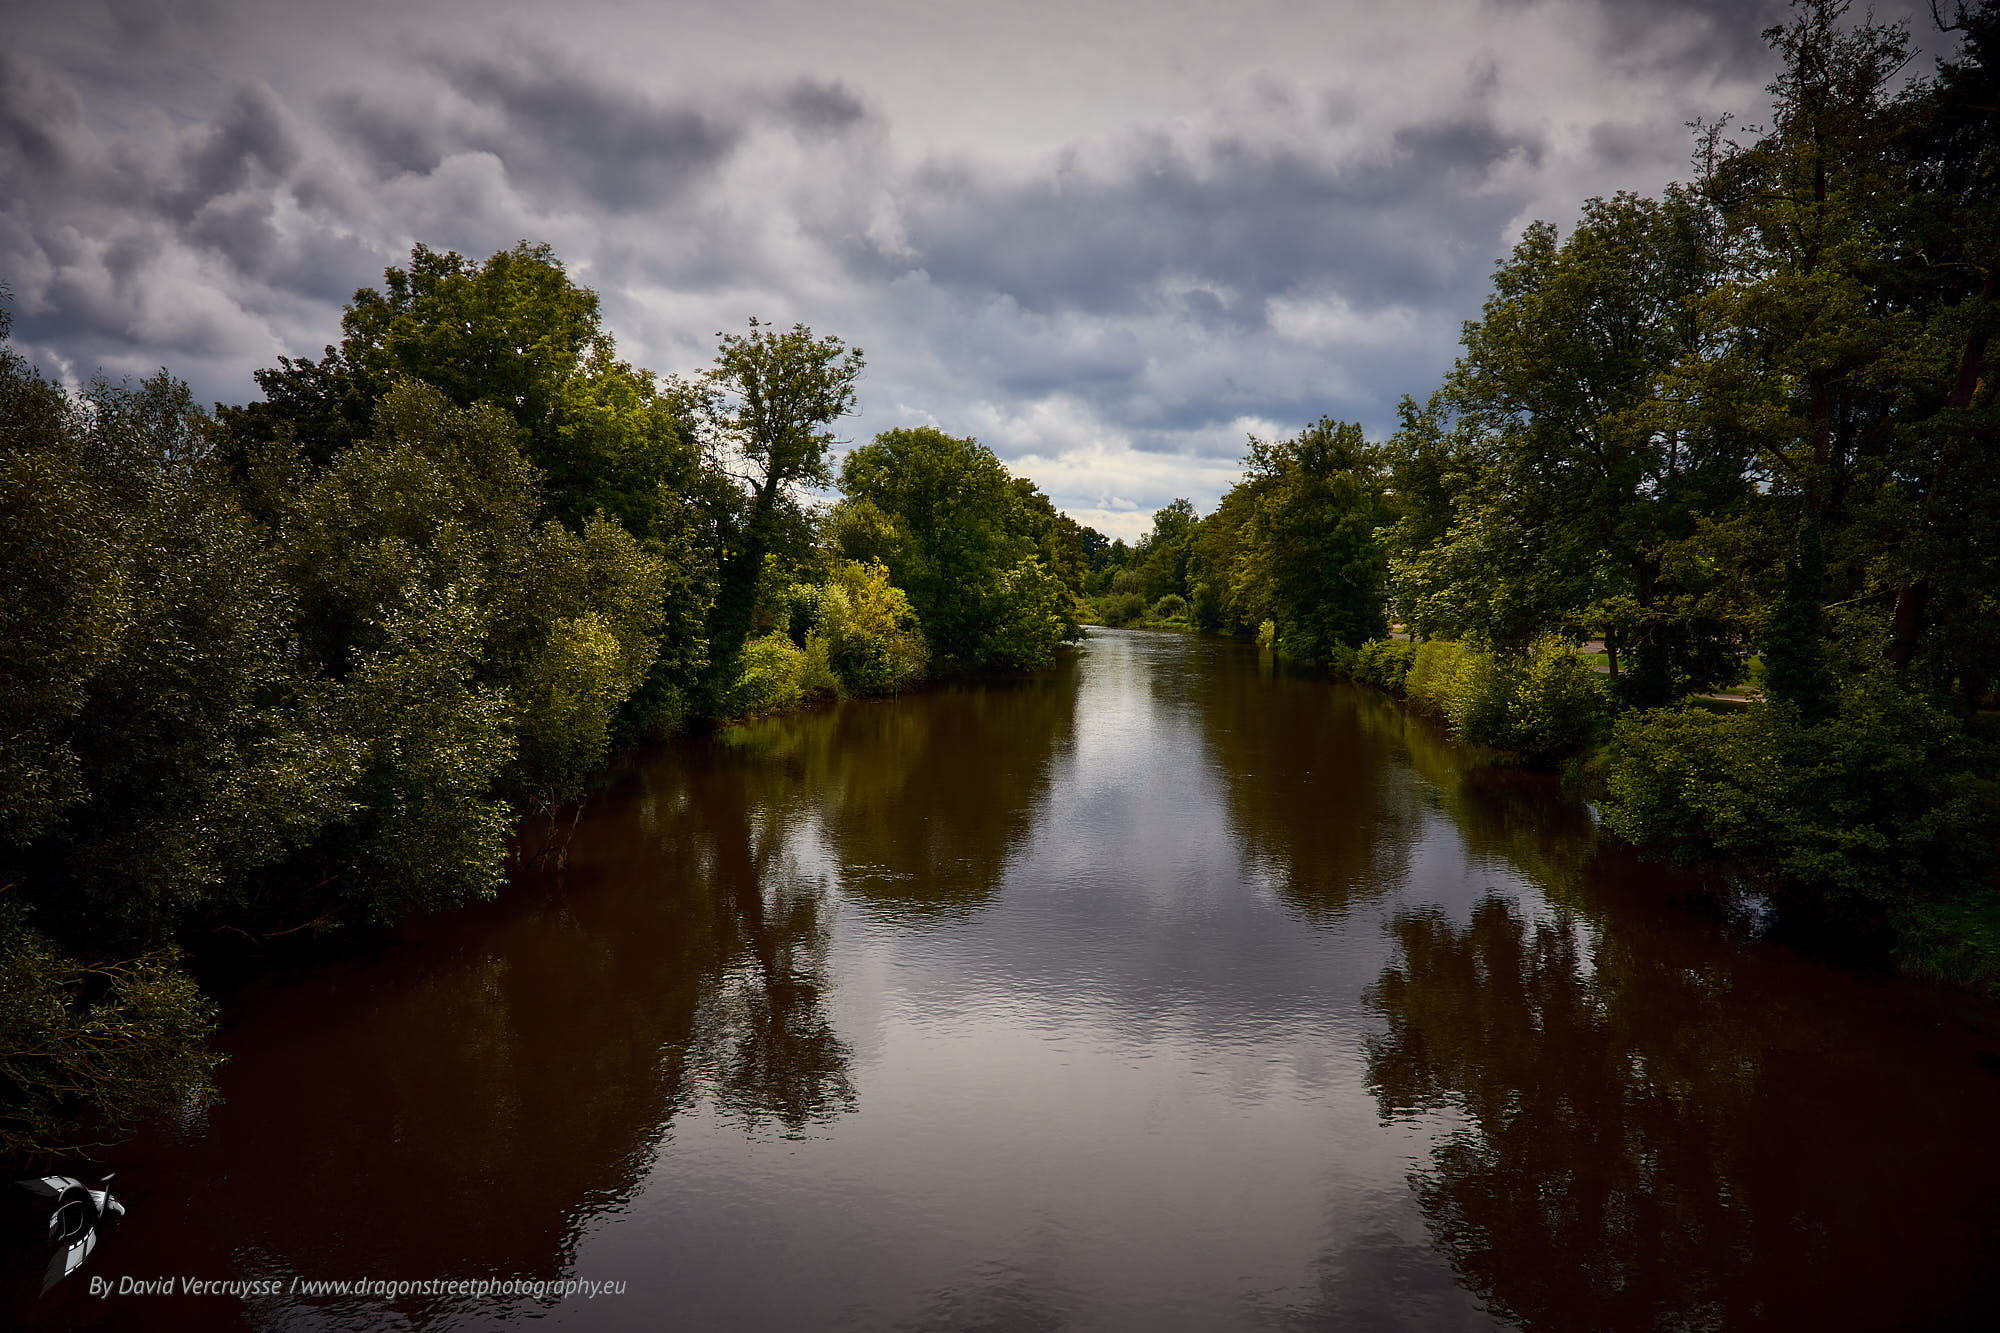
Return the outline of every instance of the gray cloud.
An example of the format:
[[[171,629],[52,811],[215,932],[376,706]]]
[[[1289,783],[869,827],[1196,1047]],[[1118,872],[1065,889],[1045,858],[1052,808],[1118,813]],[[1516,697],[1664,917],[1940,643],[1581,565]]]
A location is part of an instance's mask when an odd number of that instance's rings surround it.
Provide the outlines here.
[[[499,113],[497,125],[468,124],[460,133],[464,144],[496,154],[518,180],[538,187],[577,192],[593,203],[625,211],[653,206],[695,186],[728,155],[742,131],[727,117],[686,104],[662,104],[633,90],[617,88],[545,54],[531,53],[515,61],[440,61],[439,66],[454,90],[476,106]]]
[[[337,338],[341,303],[419,241],[480,256],[523,239],[545,240],[594,288],[626,356],[666,372],[699,368],[719,330],[752,314],[840,333],[871,353],[855,435],[918,420],[981,437],[1074,509],[1130,534],[1176,493],[1212,504],[1249,432],[1289,431],[1324,412],[1387,430],[1399,394],[1426,392],[1452,360],[1460,320],[1476,315],[1492,265],[1531,217],[1567,223],[1588,194],[1657,189],[1686,166],[1688,117],[1730,111],[1755,121],[1770,60],[1757,32],[1782,11],[1769,0],[1439,0],[1421,21],[1360,2],[1301,9],[1253,0],[1225,22],[1196,0],[1163,0],[1137,25],[1120,9],[1055,4],[1010,16],[870,0],[839,21],[788,0],[678,6],[671,18],[583,1],[563,11],[359,0],[342,9],[230,0],[78,3],[22,13],[0,58],[0,278],[15,291],[16,340],[55,369],[139,374],[166,363],[209,398],[252,396],[250,370]]]
[[[1160,141],[1141,146],[1115,175],[1093,176],[1058,170],[1022,184],[986,182],[963,168],[929,170],[920,175],[906,204],[907,254],[875,257],[877,269],[920,268],[949,289],[1005,293],[1027,310],[1123,313],[1173,301],[1196,323],[1237,328],[1264,324],[1262,298],[1316,282],[1337,282],[1345,294],[1367,307],[1429,297],[1456,286],[1470,266],[1483,271],[1505,224],[1527,199],[1522,188],[1494,183],[1495,169],[1510,161],[1535,162],[1541,145],[1479,121],[1455,121],[1398,128],[1382,153],[1352,164],[1328,165],[1292,147],[1218,139],[1193,156]],[[1158,284],[1174,280],[1180,290],[1164,296]]]
[[[803,77],[784,90],[779,103],[787,120],[802,133],[815,137],[835,136],[850,130],[866,118],[868,113],[865,103],[851,90],[839,82],[823,82]]]

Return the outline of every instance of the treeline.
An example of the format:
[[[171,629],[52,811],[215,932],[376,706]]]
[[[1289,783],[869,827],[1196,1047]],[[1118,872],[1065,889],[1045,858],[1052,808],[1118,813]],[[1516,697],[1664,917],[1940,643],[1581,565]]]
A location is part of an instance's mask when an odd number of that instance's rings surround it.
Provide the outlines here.
[[[933,430],[889,432],[847,455],[837,506],[811,498],[832,483],[833,425],[851,410],[863,355],[834,338],[759,324],[725,337],[705,374],[662,380],[619,359],[592,292],[573,283],[548,248],[524,244],[480,262],[422,248],[346,309],[339,346],[256,373],[264,401],[203,411],[171,376],[68,393],[0,341],[0,1010],[0,1159],[29,1159],[100,1143],[207,1094],[214,1006],[186,970],[186,958],[393,921],[495,893],[519,818],[576,799],[620,747],[817,696],[890,694],[938,673],[1041,668],[1078,631],[1072,608],[1083,570],[1080,531],[980,445]]]
[[[1357,426],[1321,421],[1289,441],[1252,441],[1243,477],[1207,518],[1176,501],[1136,547],[1104,549],[1085,583],[1097,618],[1263,636],[1285,654],[1371,679],[1447,720],[1460,735],[1581,774],[1597,788],[1611,829],[1687,862],[1728,861],[1804,914],[1878,932],[1907,967],[2000,991],[2000,896],[1995,889],[1994,686],[2000,678],[2000,428],[1994,389],[1995,272],[2000,270],[2000,3],[1941,11],[1957,46],[1929,74],[1913,74],[1907,28],[1850,19],[1845,4],[1805,0],[1767,38],[1782,61],[1769,127],[1738,133],[1729,118],[1697,126],[1693,179],[1658,198],[1590,199],[1569,235],[1537,222],[1499,265],[1481,318],[1465,325],[1460,359],[1427,402],[1403,401],[1399,430],[1371,443]],[[1733,710],[1703,696],[1748,685],[1765,702]],[[1385,642],[1392,618],[1421,646]],[[1576,651],[1601,644],[1601,676]]]

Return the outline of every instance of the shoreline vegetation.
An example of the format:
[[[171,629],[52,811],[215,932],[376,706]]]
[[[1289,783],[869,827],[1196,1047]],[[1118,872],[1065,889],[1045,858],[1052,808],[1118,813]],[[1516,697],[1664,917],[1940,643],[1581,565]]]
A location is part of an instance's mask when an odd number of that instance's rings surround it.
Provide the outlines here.
[[[1390,692],[1471,742],[1565,776],[1597,801],[1611,832],[1682,864],[1729,865],[1784,913],[1873,939],[1904,971],[2000,997],[1995,691],[2000,672],[2000,436],[1991,335],[2000,315],[2000,3],[1956,11],[1958,48],[1927,75],[1910,74],[1908,32],[1808,0],[1767,36],[1783,62],[1768,130],[1697,124],[1693,183],[1585,203],[1569,236],[1536,222],[1503,261],[1451,374],[1385,441],[1324,417],[1287,440],[1250,440],[1241,477],[1208,516],[1176,499],[1134,545],[1079,526],[981,444],[931,428],[889,430],[838,455],[864,355],[836,338],[750,320],[698,375],[660,377],[620,359],[596,302],[547,247],[525,243],[481,261],[422,247],[346,307],[339,345],[256,372],[262,401],[204,411],[172,376],[66,389],[14,352],[0,301],[0,1056],[0,1160],[36,1164],[99,1147],[213,1096],[215,1002],[197,979],[497,893],[520,822],[581,798],[615,755],[653,739],[840,696],[891,696],[928,680],[1040,670],[1089,623],[1228,636]],[[1761,702],[1708,699],[1754,678]]]
[[[1323,419],[1286,441],[1251,440],[1242,478],[1205,517],[1184,499],[1161,509],[1144,538],[1094,547],[1083,590],[1086,622],[1253,638],[1287,658],[1388,690],[1467,740],[1567,776],[1618,836],[1680,864],[1727,868],[1808,934],[1864,941],[1903,971],[2000,998],[2000,414],[1993,337],[2000,315],[2000,4],[1953,7],[1953,49],[1929,72],[1912,72],[1909,32],[1823,0],[1802,0],[1766,37],[1781,62],[1769,128],[1737,131],[1728,117],[1694,125],[1693,179],[1654,198],[1589,199],[1568,236],[1536,222],[1498,267],[1481,317],[1464,325],[1461,358],[1427,401],[1403,400],[1396,432],[1372,442],[1359,425]]]
[[[136,385],[97,380],[78,393],[48,379],[5,342],[10,312],[0,303],[0,660],[0,1109],[0,1160],[30,1167],[116,1142],[142,1122],[189,1113],[213,1095],[215,1000],[204,985],[499,892],[521,822],[580,800],[616,754],[648,741],[839,696],[890,696],[928,679],[1040,669],[1081,633],[1070,610],[1083,568],[1081,530],[981,444],[934,429],[891,430],[845,453],[831,506],[809,498],[835,486],[833,426],[852,409],[862,352],[800,326],[725,334],[707,372],[662,380],[619,359],[591,291],[574,285],[549,249],[525,243],[480,262],[422,247],[348,305],[340,345],[257,373],[264,401],[205,412],[167,371]]]

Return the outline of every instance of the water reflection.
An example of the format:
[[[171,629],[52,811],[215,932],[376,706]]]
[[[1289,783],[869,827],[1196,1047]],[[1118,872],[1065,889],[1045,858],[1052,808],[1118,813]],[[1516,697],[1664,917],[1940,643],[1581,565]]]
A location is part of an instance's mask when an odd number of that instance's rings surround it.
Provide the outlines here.
[[[1037,804],[1047,788],[1052,761],[1067,743],[1075,721],[1078,667],[1073,657],[1039,676],[944,689],[895,703],[857,702],[803,717],[774,719],[733,730],[725,738],[765,809],[814,813],[837,862],[844,892],[906,920],[961,914],[984,903],[998,887],[1009,858],[1033,826]]]
[[[1967,1320],[1966,1289],[1994,1290],[1996,1264],[1971,1201],[2000,1183],[1990,1154],[1967,1161],[1962,1148],[1997,1100],[1968,1061],[1954,1073],[1940,1048],[1912,1052],[1855,1006],[1848,981],[1749,949],[1727,952],[1670,918],[1648,929],[1629,919],[1603,872],[1638,870],[1628,861],[1589,868],[1606,910],[1591,926],[1566,909],[1532,915],[1504,897],[1484,899],[1462,927],[1437,910],[1404,911],[1391,923],[1397,954],[1367,998],[1388,1025],[1367,1047],[1368,1081],[1385,1119],[1436,1113],[1444,1130],[1414,1182],[1434,1240],[1487,1307],[1529,1328],[1954,1327]],[[1967,1194],[1968,1169],[1982,1184]]]
[[[707,914],[710,937],[696,1012],[686,1038],[667,1044],[666,1075],[692,1096],[705,1095],[753,1129],[772,1119],[793,1135],[856,1106],[847,1050],[823,1010],[827,939],[822,910],[826,880],[803,869],[795,840],[801,798],[796,786],[757,781],[765,770],[730,762],[707,752],[685,764],[643,770],[649,821],[667,860],[658,888],[677,893],[690,883],[699,885],[717,908]]]
[[[1223,779],[1231,825],[1251,853],[1255,875],[1275,883],[1290,902],[1313,918],[1330,919],[1342,914],[1354,900],[1374,898],[1402,884],[1419,824],[1407,791],[1407,776],[1392,759],[1399,737],[1369,715],[1370,693],[1283,668],[1269,657],[1226,650],[1196,674],[1192,694],[1198,704],[1203,736]]]
[[[1556,778],[1497,765],[1487,753],[1451,742],[1441,724],[1410,711],[1384,692],[1356,685],[1336,685],[1332,690],[1345,700],[1358,727],[1386,752],[1384,767],[1416,775],[1423,803],[1450,821],[1467,861],[1505,868],[1552,899],[1583,910],[1590,910],[1582,874],[1598,847],[1598,829],[1585,806],[1562,797]]]
[[[234,1006],[221,1105],[203,1132],[139,1144],[113,1162],[131,1210],[104,1271],[137,1275],[614,1278],[633,1284],[624,1303],[350,1301],[75,1303],[35,1317],[104,1327],[481,1328],[533,1318],[556,1328],[1493,1328],[1972,1327],[2000,1301],[2000,1082],[1979,1068],[1975,1030],[1909,987],[1853,978],[1719,931],[1669,905],[1690,883],[1620,854],[1551,783],[1484,767],[1374,692],[1266,671],[1255,654],[1172,635],[1095,637],[1077,661],[1028,684],[947,690],[772,721],[648,755],[586,810],[565,848],[494,904],[420,926],[382,956],[273,983]]]

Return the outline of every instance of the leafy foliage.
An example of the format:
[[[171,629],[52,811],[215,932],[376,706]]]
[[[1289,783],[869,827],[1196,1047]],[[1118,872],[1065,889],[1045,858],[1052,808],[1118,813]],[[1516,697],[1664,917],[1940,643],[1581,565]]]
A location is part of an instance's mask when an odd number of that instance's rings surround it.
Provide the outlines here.
[[[202,1045],[215,1026],[215,1006],[177,965],[172,948],[157,949],[129,958],[85,964],[65,954],[29,925],[16,905],[0,903],[0,1090],[0,1158],[20,1162],[107,1144],[147,1121],[196,1107],[215,1096],[211,1075],[222,1060]]]
[[[834,441],[831,425],[854,408],[856,381],[865,363],[862,351],[833,336],[818,337],[802,324],[782,332],[753,318],[747,333],[722,335],[715,363],[701,379],[675,386],[697,428],[706,459],[729,482],[711,490],[708,517],[719,581],[708,624],[709,657],[703,688],[710,704],[734,690],[738,656],[755,623],[760,591],[780,562],[804,557],[811,533],[799,503],[798,487],[823,487],[832,480],[827,458]]]
[[[940,670],[979,668],[1033,669],[1047,664],[1059,643],[1078,635],[1071,599],[1080,582],[1081,556],[1074,526],[1051,525],[1046,498],[1008,474],[993,452],[971,439],[951,436],[934,428],[888,430],[850,453],[842,464],[841,487],[847,496],[831,523],[839,554],[848,559],[879,559],[909,596]]]
[[[1782,703],[1722,716],[1692,707],[1627,716],[1615,728],[1607,779],[1606,822],[1615,832],[1688,862],[1727,856],[1757,868],[1793,897],[1850,910],[1862,903],[1920,901],[1979,891],[1992,865],[1993,755],[1970,739],[1949,713],[1882,670],[1852,681],[1830,717],[1818,721]]]

